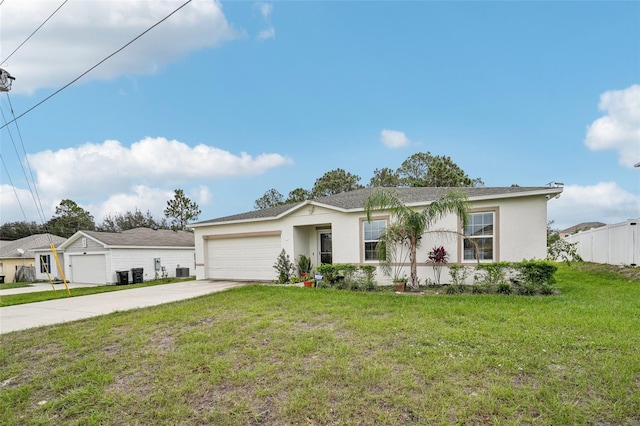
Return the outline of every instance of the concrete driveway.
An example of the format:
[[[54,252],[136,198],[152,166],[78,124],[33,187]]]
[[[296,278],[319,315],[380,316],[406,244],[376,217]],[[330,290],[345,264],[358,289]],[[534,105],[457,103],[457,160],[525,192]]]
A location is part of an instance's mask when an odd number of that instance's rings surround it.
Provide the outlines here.
[[[115,311],[122,311],[151,306],[187,299],[244,285],[244,283],[232,282],[212,282],[204,281],[190,281],[123,290],[105,293],[4,307],[0,307],[0,334],[36,327],[67,322],[111,313]],[[0,295],[6,295],[8,290],[3,290]],[[55,290],[60,290],[57,285]]]

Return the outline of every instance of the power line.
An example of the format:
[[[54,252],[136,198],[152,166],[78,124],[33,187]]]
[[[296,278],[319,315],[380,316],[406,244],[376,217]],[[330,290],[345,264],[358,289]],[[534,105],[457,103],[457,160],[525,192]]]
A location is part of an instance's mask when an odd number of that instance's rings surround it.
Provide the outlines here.
[[[38,214],[43,224],[44,224],[44,213],[41,207],[41,203],[39,204],[34,194],[34,190],[32,188],[32,184],[28,177],[23,165],[20,161],[19,163],[22,171],[28,188],[31,195]],[[7,128],[8,133],[18,159],[21,157],[18,151],[12,132]],[[0,114],[2,115],[3,121],[7,122],[6,118],[2,109],[0,109]],[[2,162],[8,175],[9,174],[3,159]],[[36,182],[33,182],[34,187]],[[16,197],[18,197],[17,194],[16,192]]]
[[[44,223],[44,212],[34,176],[32,167],[31,166],[27,154],[23,138],[17,121],[14,120],[14,122],[19,138],[24,156],[25,160],[33,186],[35,193],[35,197],[34,201],[37,199],[36,209],[39,211]],[[15,115],[9,93],[7,91],[7,97],[11,113],[15,119]]]
[[[1,126],[0,125],[0,130],[6,127],[13,122],[21,118],[59,93],[99,66],[103,63],[123,50],[160,24],[169,18],[193,0],[187,0],[187,1],[150,27],[118,49],[109,55],[68,83],[45,98],[10,121]]]
[[[7,60],[23,46],[39,29],[47,23],[47,22],[52,17],[66,4],[68,0],[64,0],[64,1],[50,16],[31,33],[11,54],[0,63],[0,65],[4,64]],[[0,5],[2,4],[1,2]]]

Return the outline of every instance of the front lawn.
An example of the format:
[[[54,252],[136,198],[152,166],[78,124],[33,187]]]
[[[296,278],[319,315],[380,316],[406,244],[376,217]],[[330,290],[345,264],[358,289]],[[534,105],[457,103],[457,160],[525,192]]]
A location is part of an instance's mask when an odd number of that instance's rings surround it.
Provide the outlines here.
[[[0,290],[4,290],[18,288],[30,287],[31,286],[29,283],[21,282],[18,282],[14,283],[4,283],[0,284]]]
[[[314,425],[337,424],[624,424],[640,424],[640,281],[595,266],[561,267],[556,275],[561,296],[445,295],[406,296],[387,293],[368,293],[272,286],[250,286],[165,305],[0,336],[0,416],[5,424],[296,424]]]
[[[170,278],[148,281],[143,283],[124,285],[113,285],[115,284],[88,287],[72,288],[68,294],[64,284],[57,284],[55,289],[43,291],[8,295],[3,295],[0,299],[0,307],[58,299],[108,292],[144,287],[167,284],[175,282],[179,282],[193,280],[194,276],[187,278]]]

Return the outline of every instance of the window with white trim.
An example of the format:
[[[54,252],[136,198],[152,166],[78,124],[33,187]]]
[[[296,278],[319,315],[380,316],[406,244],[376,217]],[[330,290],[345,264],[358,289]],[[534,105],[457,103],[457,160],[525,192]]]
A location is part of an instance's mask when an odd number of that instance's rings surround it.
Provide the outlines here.
[[[387,222],[386,220],[373,220],[369,222],[363,221],[364,261],[372,261],[379,260],[378,257],[377,245],[380,237],[386,228]]]
[[[50,259],[50,255],[46,254],[48,255],[40,255],[40,272],[43,273],[47,272],[51,273],[51,269],[50,266],[51,264]]]
[[[469,222],[464,231],[465,238],[463,242],[463,260],[494,260],[494,220],[495,216],[494,212],[481,212],[477,213],[470,213]]]

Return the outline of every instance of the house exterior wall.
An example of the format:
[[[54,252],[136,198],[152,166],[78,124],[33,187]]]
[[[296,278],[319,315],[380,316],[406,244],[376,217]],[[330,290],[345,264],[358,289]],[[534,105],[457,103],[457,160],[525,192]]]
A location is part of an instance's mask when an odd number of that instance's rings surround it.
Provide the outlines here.
[[[258,232],[264,232],[281,231],[281,244],[294,263],[299,254],[310,255],[313,265],[317,267],[317,236],[318,228],[327,229],[332,229],[333,234],[348,227],[345,223],[350,223],[349,215],[319,206],[305,206],[280,220],[267,220],[248,222],[213,225],[194,228],[196,259],[196,279],[216,278],[207,276],[206,265],[207,254],[205,237],[209,235],[228,235],[236,237],[240,234],[250,234]],[[333,249],[335,258],[338,246],[334,243]],[[357,240],[350,245],[357,250]],[[348,253],[345,248],[338,251]],[[275,279],[276,273],[274,269],[273,274]],[[237,279],[243,279],[240,275]],[[352,232],[357,232],[357,228]]]
[[[105,247],[91,238],[81,236],[78,238],[65,248],[65,253],[79,253],[103,252],[105,251]],[[86,246],[83,245],[86,240]]]
[[[160,258],[162,267],[165,267],[168,277],[176,277],[176,267],[189,268],[189,274],[194,275],[194,250],[191,248],[179,249],[165,248],[167,249],[157,248],[114,248],[110,250],[110,256],[111,261],[107,271],[107,278],[112,283],[117,282],[117,276],[116,271],[129,271],[133,268],[143,268],[143,272],[144,280],[153,280],[162,276],[156,277],[155,264],[154,262],[155,258]],[[129,273],[129,282],[131,282],[131,273]]]
[[[40,250],[34,252],[36,257],[35,258],[35,264],[36,280],[41,281],[48,281],[49,278],[45,272],[41,272],[40,257],[42,255],[50,255],[50,270],[49,272],[52,279],[61,279],[55,259],[53,254],[51,250]],[[58,251],[58,258],[66,274],[64,267],[64,254]]]
[[[320,229],[331,229],[333,241],[333,263],[377,264],[377,262],[364,262],[363,257],[362,223],[366,216],[363,211],[344,212],[315,205],[307,205],[279,219],[208,225],[195,227],[196,263],[196,279],[216,278],[207,276],[206,265],[206,245],[205,236],[210,235],[234,235],[236,238],[243,233],[249,234],[258,232],[281,231],[281,246],[283,247],[294,263],[300,253],[311,256],[313,267],[317,266],[317,234]],[[495,222],[494,235],[495,242],[494,261],[519,261],[525,259],[544,259],[546,255],[546,200],[544,195],[524,197],[495,199],[471,202],[471,208],[475,211],[489,210],[495,212]],[[425,278],[433,279],[433,268],[426,263],[429,251],[436,245],[444,245],[450,255],[449,262],[462,263],[462,241],[454,235],[430,234],[424,236],[417,252],[418,274],[423,283]],[[450,215],[435,223],[432,229],[444,229],[461,233],[457,217]],[[390,278],[382,276],[379,269],[376,278],[380,284],[390,283]],[[442,274],[442,282],[449,282],[448,271],[444,270]],[[375,216],[388,217],[388,212],[376,212]],[[405,275],[409,275],[408,264]],[[465,263],[473,266],[473,261]],[[242,271],[238,271],[240,280]]]
[[[563,239],[570,243],[577,243],[576,249],[583,260],[598,263],[617,265],[621,265],[636,266],[640,261],[640,235],[638,229],[640,219],[636,219],[592,229],[568,236]]]
[[[8,258],[0,259],[0,263],[2,263],[2,271],[0,274],[5,276],[4,281],[8,283],[14,282],[17,268],[22,265],[27,266],[34,266],[35,258],[24,257],[26,258]]]

